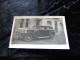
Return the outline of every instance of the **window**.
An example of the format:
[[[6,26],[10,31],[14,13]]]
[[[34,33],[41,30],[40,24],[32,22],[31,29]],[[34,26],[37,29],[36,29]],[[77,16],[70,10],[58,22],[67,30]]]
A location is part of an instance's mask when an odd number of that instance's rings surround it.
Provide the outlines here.
[[[52,24],[52,22],[51,21],[47,21],[47,25],[51,26]]]
[[[36,26],[39,26],[40,20],[36,20]]]
[[[28,25],[29,19],[26,19],[26,27],[28,27]]]
[[[55,23],[55,31],[58,32],[58,25],[56,20]]]
[[[21,19],[20,24],[20,28],[22,28],[23,27],[24,19]]]

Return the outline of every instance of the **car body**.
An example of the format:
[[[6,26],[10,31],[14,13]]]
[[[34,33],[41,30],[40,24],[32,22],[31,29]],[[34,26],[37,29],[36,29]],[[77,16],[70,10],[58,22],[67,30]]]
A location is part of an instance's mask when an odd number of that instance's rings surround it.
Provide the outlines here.
[[[31,28],[18,28],[18,38],[20,39],[24,39],[26,41],[30,41],[34,39],[45,38],[52,38],[55,34],[55,29],[54,31],[53,27],[49,26],[34,26]],[[20,31],[19,32],[19,30],[20,30]]]

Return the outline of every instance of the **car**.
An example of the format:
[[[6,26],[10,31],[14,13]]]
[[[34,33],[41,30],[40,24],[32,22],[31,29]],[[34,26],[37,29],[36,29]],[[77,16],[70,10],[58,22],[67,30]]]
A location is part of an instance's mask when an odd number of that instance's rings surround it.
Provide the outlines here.
[[[30,41],[35,39],[46,38],[53,38],[53,37],[55,34],[55,29],[54,31],[53,27],[49,26],[34,26],[31,28],[18,28],[18,34],[17,34],[19,39],[22,39],[26,41]]]

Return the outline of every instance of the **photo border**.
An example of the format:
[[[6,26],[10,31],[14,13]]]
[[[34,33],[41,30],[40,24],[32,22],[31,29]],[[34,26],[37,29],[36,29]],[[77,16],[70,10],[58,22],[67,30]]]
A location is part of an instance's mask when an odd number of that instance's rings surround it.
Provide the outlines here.
[[[20,48],[23,49],[21,48],[26,49],[70,49],[69,44],[67,32],[65,18],[65,16],[14,16],[12,29],[11,34],[9,45],[9,48]],[[14,44],[10,43],[12,42],[13,28],[14,30],[15,19],[21,19],[22,17],[23,19],[26,18],[62,18],[63,26],[65,36],[66,40],[66,44],[62,44],[52,45],[43,45],[39,44],[41,45],[37,44],[39,45],[31,44]]]

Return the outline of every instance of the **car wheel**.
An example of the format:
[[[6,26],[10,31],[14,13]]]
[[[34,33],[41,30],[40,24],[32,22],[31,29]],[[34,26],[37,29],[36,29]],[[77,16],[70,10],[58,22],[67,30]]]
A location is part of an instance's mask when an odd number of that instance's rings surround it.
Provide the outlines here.
[[[30,41],[34,38],[33,37],[31,34],[27,34],[24,36],[24,40],[26,41]]]
[[[54,38],[52,37],[56,34],[53,32],[50,33],[50,38]]]

